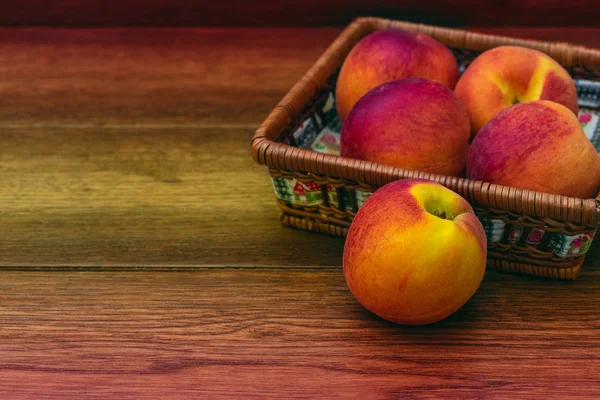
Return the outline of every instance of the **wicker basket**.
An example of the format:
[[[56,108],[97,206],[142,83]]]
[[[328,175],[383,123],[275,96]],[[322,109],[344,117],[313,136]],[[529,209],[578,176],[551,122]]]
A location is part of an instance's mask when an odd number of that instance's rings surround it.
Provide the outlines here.
[[[448,46],[463,66],[467,64],[481,52],[499,45],[516,45],[533,48],[545,52],[564,66],[575,79],[600,80],[600,51],[563,43],[553,43],[480,34],[471,32],[375,18],[360,18],[353,22],[326,51],[275,108],[256,132],[252,141],[253,156],[256,162],[268,166],[272,177],[283,223],[301,229],[334,235],[345,236],[356,212],[367,197],[379,187],[394,180],[406,178],[424,178],[438,182],[461,195],[472,204],[487,233],[489,265],[501,270],[564,279],[576,279],[600,221],[600,195],[595,199],[578,199],[502,186],[479,181],[402,169],[371,162],[346,158],[309,149],[308,145],[322,129],[337,118],[332,102],[337,73],[349,51],[364,36],[376,30],[394,27],[427,34]]]

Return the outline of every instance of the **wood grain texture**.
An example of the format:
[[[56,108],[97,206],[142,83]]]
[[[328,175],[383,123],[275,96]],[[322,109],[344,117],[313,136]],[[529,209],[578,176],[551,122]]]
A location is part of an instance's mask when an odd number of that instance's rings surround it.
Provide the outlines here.
[[[212,269],[188,273],[4,272],[0,283],[0,397],[7,399],[102,398],[355,398],[491,398],[534,399],[597,398],[600,394],[600,338],[600,312],[595,300],[600,296],[597,283],[600,273],[596,267],[575,283],[504,275],[489,270],[479,292],[463,309],[441,323],[424,327],[402,327],[383,321],[363,309],[347,290],[340,270]]]
[[[298,29],[114,28],[108,29],[0,28],[0,92],[4,100],[0,105],[0,126],[61,126],[65,124],[81,127],[97,126],[134,125],[138,127],[184,125],[211,127],[229,125],[255,128],[280,99],[303,74],[339,33],[341,29]]]
[[[0,3],[0,25],[71,25],[80,26],[99,25],[106,26],[151,25],[168,26],[175,25],[252,26],[261,25],[272,26],[309,25],[314,26],[347,24],[355,17],[368,15],[446,25],[517,25],[521,26],[536,25],[562,25],[597,26],[600,7],[597,1],[589,0],[551,1],[543,0],[457,0],[450,2],[442,0],[372,0],[367,2],[362,0],[288,0],[270,1],[266,0],[250,1],[230,0],[220,1],[198,0],[127,0],[113,1],[81,0],[21,0],[17,2]]]
[[[0,215],[4,234],[0,236],[0,266],[157,266],[239,265],[340,265],[343,239],[324,237],[286,228],[279,222],[279,213],[267,171],[254,163],[251,157],[249,144],[252,133],[250,129],[186,129],[172,128],[150,129],[119,128],[107,129],[36,129],[0,130],[0,143],[4,144],[0,157]]]

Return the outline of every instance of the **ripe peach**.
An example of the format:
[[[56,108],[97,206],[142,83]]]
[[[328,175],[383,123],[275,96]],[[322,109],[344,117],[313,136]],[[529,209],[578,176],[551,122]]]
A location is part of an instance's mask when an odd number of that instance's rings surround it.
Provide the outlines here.
[[[463,105],[450,89],[440,83],[420,78],[411,78],[386,83],[372,90],[360,99],[350,113],[342,128],[341,139],[341,156],[378,162],[397,167],[457,176],[462,174],[465,168],[470,132],[468,115]]]
[[[343,255],[343,270],[347,285],[354,296],[364,307],[383,318],[397,323],[414,325],[432,323],[445,318],[457,310],[472,297],[480,285],[486,266],[487,243],[484,229],[468,203],[456,193],[434,182],[414,179],[407,179],[393,182],[381,188],[368,198],[356,215],[348,232]]]
[[[472,179],[537,191],[573,197],[584,198],[596,197],[600,189],[600,156],[584,133],[578,119],[571,110],[557,103],[549,101],[534,101],[513,106],[501,112],[484,125],[473,141],[469,153],[467,165],[467,176]]]
[[[336,90],[336,104],[340,120],[344,121],[354,104],[365,94],[370,90],[386,82],[411,77],[419,77],[435,80],[451,88],[455,86],[458,76],[458,69],[456,60],[448,48],[426,35],[418,33],[409,32],[398,29],[386,29],[370,34],[357,43],[346,58],[339,75]]]
[[[515,104],[538,100],[550,100],[564,105],[576,114],[578,110],[578,102],[576,89],[573,80],[565,69],[549,56],[541,52],[531,49],[513,46],[502,46],[487,51],[477,57],[460,78],[456,86],[455,93],[465,104],[469,113],[471,121],[472,136],[476,135],[480,128],[502,110]]]

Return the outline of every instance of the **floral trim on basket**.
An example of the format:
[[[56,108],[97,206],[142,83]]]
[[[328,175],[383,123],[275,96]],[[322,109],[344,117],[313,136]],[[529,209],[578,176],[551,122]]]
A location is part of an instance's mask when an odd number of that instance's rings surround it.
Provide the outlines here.
[[[295,179],[286,179],[279,177],[274,177],[272,181],[276,196],[280,200],[291,205],[313,206],[318,205],[323,203],[323,194],[321,190],[321,186],[313,182],[303,183]]]
[[[565,257],[575,255],[581,255],[586,253],[590,248],[596,231],[589,231],[577,235],[569,236],[561,232],[553,234],[548,243],[546,249],[561,257]]]
[[[524,230],[525,232],[525,228],[523,225],[519,224],[514,224],[514,223],[508,225],[507,229],[506,242],[512,244],[519,244],[523,236]]]
[[[488,243],[495,243],[500,241],[504,235],[505,228],[506,224],[505,221],[498,219],[493,219],[485,217],[479,217],[484,229]]]
[[[600,108],[600,82],[591,81],[585,80],[578,79],[574,80],[576,87],[579,100],[579,105],[583,107],[596,108]]]
[[[600,154],[600,112],[584,108],[579,109],[579,121],[581,124],[586,135],[590,140]]]

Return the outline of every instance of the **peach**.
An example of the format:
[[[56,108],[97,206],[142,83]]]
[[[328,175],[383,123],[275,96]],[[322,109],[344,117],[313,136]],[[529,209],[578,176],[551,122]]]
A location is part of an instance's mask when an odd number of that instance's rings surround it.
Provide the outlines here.
[[[419,77],[435,80],[451,88],[455,86],[458,76],[458,69],[456,60],[448,48],[426,35],[418,33],[409,32],[398,29],[386,29],[368,35],[358,42],[348,55],[342,67],[338,78],[336,90],[336,105],[340,120],[344,121],[354,104],[365,94],[370,90],[386,82],[411,77]]]
[[[460,195],[434,182],[416,179],[407,179],[393,182],[382,187],[367,199],[356,215],[349,229],[343,253],[343,271],[347,285],[354,296],[366,308],[384,319],[403,324],[427,324],[442,320],[457,310],[469,300],[479,287],[485,272],[487,245],[484,229],[470,206]]]
[[[576,89],[573,80],[565,69],[549,56],[541,52],[531,49],[513,46],[502,46],[487,51],[476,58],[463,74],[456,85],[455,92],[466,106],[471,120],[472,136],[476,135],[480,128],[495,115],[504,109],[518,103],[539,100],[550,100],[564,105],[577,115],[578,109],[578,101]]]
[[[469,178],[519,188],[573,197],[584,198],[596,197],[600,189],[600,157],[592,144],[586,136],[577,118],[571,110],[557,103],[546,101],[534,101],[513,106],[501,112],[484,125],[473,141],[469,153],[467,165],[467,174]]]
[[[411,78],[386,83],[372,90],[360,99],[350,113],[342,128],[340,152],[342,156],[382,163],[397,167],[457,176],[462,174],[465,168],[470,132],[468,115],[463,105],[450,89],[440,83],[420,78]]]

